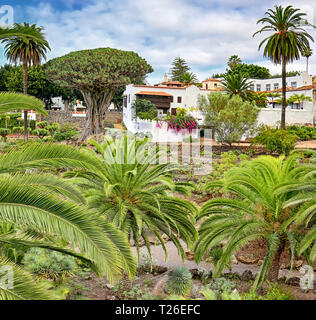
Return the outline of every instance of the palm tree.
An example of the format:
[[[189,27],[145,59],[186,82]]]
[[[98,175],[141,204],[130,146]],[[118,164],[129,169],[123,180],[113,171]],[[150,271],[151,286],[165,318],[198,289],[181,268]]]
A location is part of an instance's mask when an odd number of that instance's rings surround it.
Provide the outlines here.
[[[228,64],[229,68],[232,70],[238,65],[242,64],[242,60],[240,59],[238,55],[234,55],[230,57],[227,64]]]
[[[186,72],[184,73],[180,76],[179,81],[186,85],[190,85],[196,83],[198,81],[196,75],[192,72]]]
[[[0,35],[1,43],[5,44],[5,53],[10,62],[16,64],[21,63],[23,67],[24,78],[23,79],[24,86],[23,93],[27,94],[28,67],[33,65],[34,66],[40,65],[42,60],[46,60],[46,54],[47,50],[50,50],[50,46],[46,40],[43,31],[43,27],[38,27],[34,24],[30,25],[27,23],[21,24],[15,23],[12,27],[6,28],[0,28]],[[27,110],[24,110],[24,139],[26,142],[28,138],[27,121]]]
[[[242,167],[232,169],[227,172],[223,180],[209,183],[206,189],[219,185],[234,196],[230,198],[219,198],[210,200],[202,207],[198,218],[203,220],[199,230],[199,238],[195,248],[195,259],[199,263],[206,252],[225,241],[222,255],[213,272],[213,276],[217,278],[233,254],[246,244],[257,239],[265,239],[267,246],[267,251],[254,285],[256,287],[264,282],[267,278],[271,281],[277,281],[280,263],[280,257],[286,245],[289,244],[292,254],[292,264],[294,258],[296,243],[296,232],[302,232],[305,223],[315,211],[315,194],[298,194],[294,190],[298,183],[304,185],[315,184],[316,168],[305,166],[298,166],[298,155],[293,155],[286,159],[283,157],[275,158],[271,156],[262,156],[254,160],[245,162]],[[313,204],[305,205],[313,198]],[[315,241],[315,228],[312,235]]]
[[[309,70],[309,59],[312,55],[313,54],[313,50],[309,47],[307,48],[306,48],[303,54],[304,57],[306,57],[306,71],[308,74]]]
[[[302,107],[302,103],[303,105],[304,101],[312,102],[313,101],[312,98],[303,94],[299,95],[300,94],[295,94],[291,96],[288,100],[289,103],[297,103],[299,106],[301,110]]]
[[[197,235],[194,225],[194,216],[197,212],[196,206],[189,201],[171,196],[176,191],[186,192],[188,185],[180,183],[174,184],[170,176],[176,167],[166,164],[153,164],[156,160],[156,152],[150,148],[147,155],[146,149],[150,145],[144,140],[139,141],[125,137],[114,142],[110,140],[101,144],[91,141],[100,154],[96,154],[90,150],[79,150],[73,147],[61,145],[37,145],[24,151],[24,168],[68,168],[73,170],[66,173],[63,177],[70,178],[71,182],[77,184],[87,200],[89,207],[101,217],[105,223],[113,223],[126,234],[129,240],[133,239],[138,251],[140,238],[142,238],[150,254],[150,242],[148,237],[149,233],[161,244],[167,257],[167,251],[161,234],[168,236],[178,249],[181,256],[185,258],[185,252],[179,240],[180,237],[191,247]],[[18,163],[15,170],[19,170],[22,166]]]
[[[251,90],[252,82],[249,82],[249,79],[244,76],[244,75],[240,73],[236,73],[230,74],[228,73],[224,75],[224,78],[221,84],[226,92],[231,96],[236,95],[240,96],[242,99],[247,100],[249,99],[249,95]]]
[[[266,17],[259,19],[257,23],[264,24],[263,28],[252,35],[254,36],[263,32],[269,32],[273,33],[262,41],[259,46],[259,51],[265,43],[264,53],[262,54],[276,64],[282,64],[282,104],[281,129],[285,129],[285,119],[287,103],[286,102],[286,65],[289,63],[299,59],[310,46],[309,44],[309,40],[314,41],[311,35],[306,32],[302,26],[303,18],[307,15],[298,9],[291,6],[284,8],[281,6],[275,6],[275,10],[270,9],[265,13]]]
[[[78,189],[67,181],[50,174],[25,173],[25,168],[29,167],[33,159],[47,157],[56,150],[53,146],[41,150],[40,145],[25,146],[18,151],[14,150],[1,156],[0,165],[0,223],[9,223],[14,225],[18,232],[7,234],[0,233],[0,268],[8,265],[8,259],[1,250],[1,245],[32,247],[40,247],[68,254],[80,259],[99,275],[105,275],[110,282],[121,276],[123,271],[131,277],[136,273],[136,263],[125,235],[112,224],[97,217],[94,211],[87,207],[85,200]],[[11,261],[10,265],[15,273],[15,286],[9,290],[0,280],[0,298],[37,299],[41,297],[45,299],[49,298],[49,294],[26,272],[22,270]],[[50,160],[34,161],[34,167],[47,165]],[[68,243],[66,247],[62,246],[58,240]]]

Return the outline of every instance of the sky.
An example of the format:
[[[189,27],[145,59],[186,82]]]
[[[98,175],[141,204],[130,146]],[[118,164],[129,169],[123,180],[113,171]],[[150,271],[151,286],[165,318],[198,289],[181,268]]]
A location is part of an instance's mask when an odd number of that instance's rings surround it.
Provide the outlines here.
[[[309,21],[316,25],[316,0],[273,1],[243,0],[117,0],[48,0],[44,1],[24,0],[0,1],[0,5],[10,5],[13,9],[15,23],[28,22],[45,28],[46,37],[52,49],[47,55],[48,59],[61,56],[72,51],[104,47],[111,47],[124,50],[135,51],[151,65],[155,71],[146,78],[151,85],[162,81],[164,74],[169,71],[173,59],[177,56],[183,57],[201,82],[213,74],[224,72],[227,66],[227,61],[231,55],[237,54],[246,63],[253,63],[269,68],[272,74],[281,73],[281,66],[275,65],[262,56],[262,51],[258,51],[258,45],[262,36],[252,37],[253,33],[261,27],[255,23],[265,14],[267,9],[272,8],[276,5],[292,5],[307,13]],[[297,70],[302,71],[306,69],[306,59],[304,58],[288,66],[288,70]],[[315,55],[310,58],[310,73],[316,76],[316,45],[312,44]],[[4,50],[0,46],[0,65],[5,64]],[[309,27],[307,31],[316,39],[316,30]],[[0,17],[6,13],[0,8]]]

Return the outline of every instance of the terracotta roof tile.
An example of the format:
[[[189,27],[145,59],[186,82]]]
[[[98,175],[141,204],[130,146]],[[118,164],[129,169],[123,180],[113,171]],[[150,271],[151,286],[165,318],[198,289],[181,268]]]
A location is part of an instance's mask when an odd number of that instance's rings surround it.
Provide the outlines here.
[[[147,95],[158,96],[162,96],[173,97],[172,95],[164,92],[160,92],[146,91],[141,91],[135,94],[138,95]]]

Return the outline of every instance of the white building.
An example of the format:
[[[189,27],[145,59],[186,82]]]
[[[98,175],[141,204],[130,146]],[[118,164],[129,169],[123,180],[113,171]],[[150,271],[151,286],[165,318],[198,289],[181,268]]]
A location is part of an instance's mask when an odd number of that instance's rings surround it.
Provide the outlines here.
[[[158,85],[153,86],[128,84],[124,93],[123,114],[123,121],[128,130],[134,133],[140,132],[144,133],[153,131],[151,121],[147,121],[135,118],[135,110],[131,107],[135,99],[145,99],[149,100],[157,106],[159,116],[170,113],[175,115],[177,108],[185,108],[202,125],[204,120],[202,114],[198,111],[192,111],[192,107],[196,110],[199,95],[207,96],[209,93],[214,92],[223,91],[217,79],[207,79],[203,84],[202,89],[194,85],[188,86],[181,86],[177,83],[165,81]],[[316,103],[315,98],[316,84],[312,82],[312,77],[305,72],[303,72],[298,76],[287,78],[288,87],[287,88],[287,99],[295,94],[309,96],[313,102],[305,101],[300,105],[296,103],[288,106],[286,114],[286,123],[300,125],[313,124],[316,113]],[[277,103],[276,98],[271,97],[266,107],[261,109],[258,119],[258,124],[264,124],[272,126],[276,126],[281,120],[281,104]],[[282,85],[282,78],[274,79],[252,79],[254,88],[257,92],[281,93]]]
[[[277,90],[282,88],[282,78],[271,78],[267,79],[249,79],[249,82],[252,82],[251,89],[253,91],[259,92],[266,91],[272,91]],[[287,77],[286,82],[287,80],[286,86],[290,88],[298,88],[312,85],[312,76],[310,75],[305,71],[300,73],[300,75],[289,77]]]

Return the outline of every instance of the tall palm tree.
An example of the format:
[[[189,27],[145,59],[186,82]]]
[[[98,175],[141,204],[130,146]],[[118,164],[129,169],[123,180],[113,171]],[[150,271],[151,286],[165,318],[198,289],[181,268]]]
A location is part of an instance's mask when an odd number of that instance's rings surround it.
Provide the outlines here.
[[[281,129],[285,129],[285,120],[287,103],[286,102],[286,65],[289,63],[299,59],[310,46],[309,44],[309,40],[314,41],[312,36],[306,32],[302,25],[302,23],[306,14],[302,12],[298,9],[291,6],[284,8],[281,6],[275,6],[275,9],[270,9],[265,13],[266,17],[259,19],[257,23],[258,25],[260,23],[264,25],[260,30],[256,32],[253,36],[266,32],[271,32],[272,34],[263,40],[259,45],[259,51],[264,44],[265,44],[263,55],[276,64],[282,64],[282,104],[281,125]]]
[[[267,251],[254,285],[261,285],[267,278],[271,281],[276,281],[278,277],[280,264],[280,257],[286,245],[289,244],[292,254],[292,264],[297,244],[296,232],[305,232],[304,223],[309,221],[310,217],[315,211],[315,194],[309,193],[298,194],[295,190],[299,182],[302,190],[304,185],[315,185],[316,170],[312,166],[298,166],[298,155],[293,155],[286,159],[284,157],[276,158],[269,156],[262,156],[257,159],[244,163],[242,167],[232,169],[227,172],[223,180],[210,183],[206,186],[206,190],[215,186],[220,186],[233,195],[233,198],[220,198],[209,200],[201,209],[198,219],[203,219],[199,231],[199,238],[195,248],[195,258],[198,263],[207,251],[226,240],[223,250],[223,254],[217,264],[213,273],[215,278],[219,275],[233,254],[246,244],[257,239],[264,239],[267,243]],[[316,240],[315,230],[310,234],[309,239]],[[306,240],[304,245],[311,243]]]
[[[241,97],[242,99],[247,100],[250,98],[250,93],[252,84],[247,77],[246,77],[241,73],[231,73],[233,74],[226,73],[223,78],[224,78],[221,84],[224,89],[230,96],[237,95]]]
[[[38,27],[34,24],[30,25],[27,23],[20,24],[16,23],[12,27],[6,28],[0,28],[0,35],[1,43],[5,44],[5,53],[10,62],[16,64],[22,63],[23,67],[23,71],[24,75],[23,80],[23,90],[24,94],[27,94],[28,67],[33,65],[34,66],[40,65],[42,60],[46,60],[46,52],[51,48],[45,38],[45,34],[43,33],[44,27]],[[28,138],[27,121],[27,110],[24,110],[24,139],[26,142]]]
[[[179,183],[175,184],[171,178],[171,174],[176,168],[168,164],[155,164],[156,158],[156,153],[145,140],[136,141],[135,137],[131,139],[125,137],[115,142],[111,140],[100,144],[91,141],[99,153],[99,155],[90,150],[79,150],[73,147],[61,145],[37,145],[24,151],[24,160],[23,168],[44,168],[48,167],[73,169],[65,174],[64,178],[70,178],[71,182],[79,186],[80,190],[87,200],[89,207],[101,217],[105,223],[113,223],[126,234],[129,240],[133,240],[139,251],[141,237],[150,253],[150,241],[148,237],[150,233],[162,246],[167,258],[167,251],[161,234],[168,236],[178,249],[180,254],[184,259],[185,253],[179,239],[183,239],[189,247],[193,245],[197,235],[194,223],[197,210],[196,206],[188,201],[173,196],[173,191],[186,192],[188,188],[186,184]],[[21,164],[17,163],[15,170],[20,170]],[[148,153],[145,148],[149,148]]]
[[[308,48],[307,47],[303,53],[303,55],[306,59],[306,71],[308,74],[309,70],[309,59],[312,55],[313,54],[313,50],[309,47]]]

